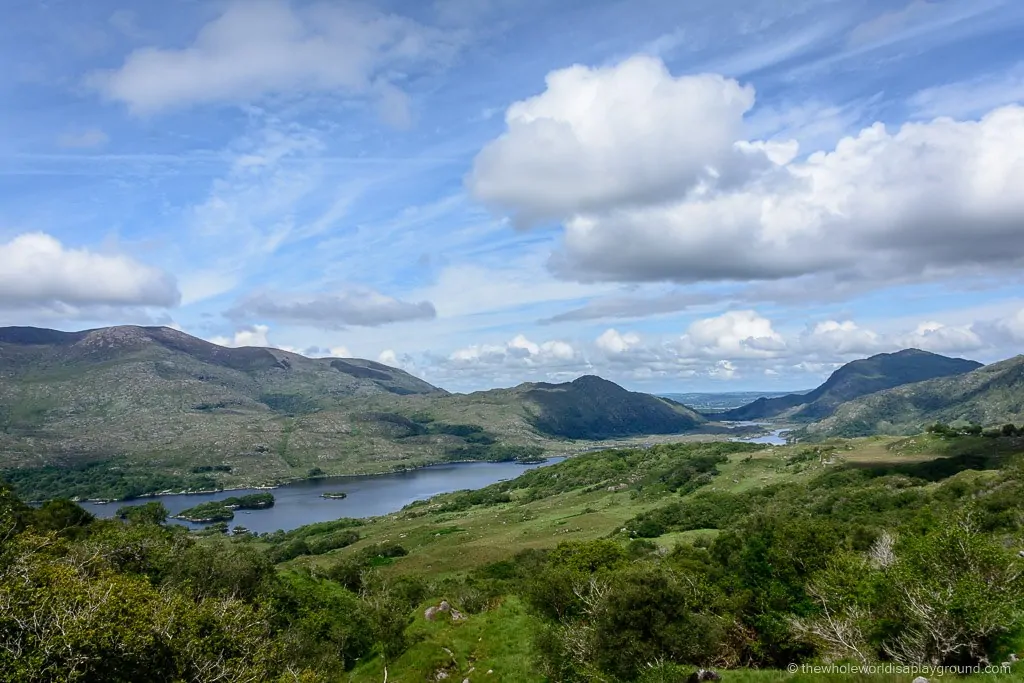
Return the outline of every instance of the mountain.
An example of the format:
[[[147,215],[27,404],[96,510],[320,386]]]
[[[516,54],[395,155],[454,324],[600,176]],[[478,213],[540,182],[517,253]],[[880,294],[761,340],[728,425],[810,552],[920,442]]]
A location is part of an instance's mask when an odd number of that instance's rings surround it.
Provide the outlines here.
[[[333,397],[384,393],[405,394],[429,394],[443,391],[403,371],[366,360],[325,358],[315,359],[276,349],[251,347],[225,348],[167,327],[121,326],[76,332],[68,332],[26,327],[0,328],[0,380],[33,382],[82,379],[92,382],[114,367],[132,366],[137,372],[154,375],[157,385],[149,385],[143,399],[152,400],[161,396],[162,383],[171,382],[180,397],[182,392],[212,399],[225,398],[225,392],[233,393],[224,404],[250,405],[263,403],[277,395],[294,395],[297,400],[315,402]]]
[[[844,404],[831,416],[806,428],[808,434],[820,436],[861,436],[875,434],[909,434],[921,432],[927,425],[937,422],[971,422],[987,426],[1024,422],[1024,355],[985,366],[968,373],[910,384],[875,393]]]
[[[691,409],[677,402],[647,394],[627,391],[615,383],[589,374],[566,384],[526,383],[513,388],[477,392],[463,397],[448,399],[443,402],[457,402],[461,400],[492,405],[496,403],[518,406],[526,422],[539,433],[558,438],[597,440],[645,434],[665,434],[691,431],[708,420]]]
[[[35,492],[72,491],[81,496],[124,496],[146,492],[273,483],[307,476],[372,473],[459,459],[505,459],[530,456],[555,448],[564,450],[564,439],[600,439],[691,431],[705,419],[678,403],[630,391],[596,377],[582,377],[567,384],[524,384],[517,388],[453,395],[401,370],[363,359],[309,358],[275,348],[224,348],[170,328],[124,326],[74,332],[22,327],[0,328],[0,467],[8,478],[30,479]]]
[[[796,421],[816,421],[831,415],[840,404],[869,394],[903,385],[941,377],[960,375],[981,368],[982,364],[974,361],[944,356],[916,349],[908,349],[897,352],[880,354],[851,362],[839,368],[820,386],[807,394],[794,394],[773,398],[761,398],[745,406],[713,415],[718,420],[755,420],[771,418],[783,418]]]

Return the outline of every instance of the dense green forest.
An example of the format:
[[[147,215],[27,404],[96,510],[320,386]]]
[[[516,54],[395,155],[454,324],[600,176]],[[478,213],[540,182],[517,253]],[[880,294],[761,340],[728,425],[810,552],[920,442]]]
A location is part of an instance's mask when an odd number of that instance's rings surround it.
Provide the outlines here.
[[[770,448],[740,443],[708,443],[607,451],[580,456],[477,491],[442,495],[377,520],[340,520],[272,534],[195,534],[169,524],[159,503],[124,510],[124,520],[97,520],[71,502],[58,499],[33,510],[4,488],[0,496],[0,681],[137,681],[380,681],[388,669],[391,681],[441,680],[682,682],[697,668],[716,668],[727,681],[850,680],[784,672],[793,663],[843,662],[996,667],[1024,648],[1024,463],[1019,432],[1007,429],[984,436],[953,430],[902,441]],[[527,541],[526,529],[552,518],[571,532],[571,520],[615,512],[624,520],[579,540]],[[473,533],[487,548],[487,558],[474,556]],[[977,680],[1018,680],[1009,670]],[[858,448],[885,454],[857,461]],[[441,543],[452,543],[446,555],[430,555]],[[523,531],[510,530],[507,520],[522,520]]]
[[[243,495],[239,497],[233,496],[222,500],[205,502],[182,511],[174,517],[195,522],[226,522],[234,519],[234,510],[238,509],[247,510],[262,509],[272,507],[275,501],[274,497],[270,492]]]

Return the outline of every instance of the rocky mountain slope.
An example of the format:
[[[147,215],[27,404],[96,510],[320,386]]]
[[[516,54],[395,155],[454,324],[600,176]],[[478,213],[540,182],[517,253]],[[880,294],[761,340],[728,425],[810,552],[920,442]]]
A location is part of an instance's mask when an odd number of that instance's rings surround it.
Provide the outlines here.
[[[908,434],[920,432],[928,425],[937,422],[953,423],[968,422],[989,426],[1024,420],[1024,356],[1017,357],[982,367],[969,373],[909,384],[865,396],[839,406],[833,415],[806,428],[808,434],[819,436],[861,436],[875,434]]]
[[[715,415],[720,420],[752,420],[780,418],[796,421],[811,421],[820,420],[832,414],[841,404],[882,390],[935,378],[960,375],[980,368],[982,364],[975,361],[948,357],[916,349],[906,349],[899,352],[880,354],[851,362],[839,368],[821,385],[809,393],[759,399],[747,405]]]

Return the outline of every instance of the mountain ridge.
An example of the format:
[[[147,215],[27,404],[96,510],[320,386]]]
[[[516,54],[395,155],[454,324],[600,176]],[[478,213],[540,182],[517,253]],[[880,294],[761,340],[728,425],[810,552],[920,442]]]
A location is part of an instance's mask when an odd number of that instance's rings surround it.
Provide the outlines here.
[[[791,394],[774,398],[762,398],[742,407],[710,415],[714,418],[726,420],[751,420],[780,418],[801,422],[812,422],[829,416],[839,405],[854,399],[893,387],[925,380],[962,374],[982,367],[981,363],[965,359],[949,357],[913,348],[890,353],[876,354],[867,358],[852,361],[835,370],[826,381],[810,392],[803,394]]]
[[[841,405],[832,416],[806,427],[806,432],[813,436],[863,436],[877,434],[909,434],[919,432],[933,422],[968,422],[990,426],[1024,420],[1024,355],[1019,355],[960,375],[945,377],[904,385],[865,396]]]
[[[310,476],[377,473],[455,460],[532,458],[545,451],[564,451],[567,442],[689,432],[707,421],[686,407],[645,394],[628,391],[610,381],[587,376],[562,384],[532,383],[511,389],[455,395],[396,368],[357,358],[310,358],[288,351],[258,347],[225,348],[168,327],[120,326],[72,332],[23,327],[0,329],[0,470],[34,470],[36,483],[67,490],[71,480],[79,494],[91,496],[101,480],[103,491],[151,492],[157,490],[278,483]]]

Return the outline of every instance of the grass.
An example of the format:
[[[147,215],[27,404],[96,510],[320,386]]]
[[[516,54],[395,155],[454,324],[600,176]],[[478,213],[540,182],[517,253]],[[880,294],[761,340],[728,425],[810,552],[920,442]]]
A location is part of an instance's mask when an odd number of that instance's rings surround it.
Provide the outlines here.
[[[446,671],[449,680],[459,682],[468,677],[471,681],[490,680],[506,683],[532,683],[545,680],[532,671],[533,645],[530,635],[536,628],[535,620],[517,598],[509,597],[494,609],[469,617],[466,621],[452,622],[444,613],[435,621],[427,621],[422,614],[431,603],[422,604],[406,634],[415,643],[395,661],[388,664],[389,681],[421,681],[436,680],[437,671]],[[349,681],[378,683],[383,680],[384,662],[378,657],[356,668],[350,675]]]
[[[632,489],[611,492],[602,487],[586,493],[585,486],[529,502],[521,502],[522,491],[513,491],[513,502],[474,507],[459,512],[439,512],[435,510],[457,493],[436,496],[427,504],[416,505],[391,515],[375,518],[360,529],[362,538],[352,546],[324,555],[301,558],[295,562],[323,567],[376,542],[398,542],[410,552],[385,569],[386,573],[438,577],[454,575],[506,558],[522,549],[555,547],[562,540],[591,540],[608,536],[637,515],[679,498],[662,492],[638,493]],[[941,457],[936,453],[916,452],[907,457],[888,448],[898,438],[860,439],[844,445],[831,456],[831,465],[814,460],[792,464],[791,460],[807,447],[800,445],[780,446],[749,453],[730,454],[727,462],[719,465],[720,474],[703,489],[740,493],[774,484],[807,480],[829,469],[849,463],[876,466],[923,462]],[[669,548],[677,541],[690,541],[703,536],[713,536],[717,530],[698,530],[664,535],[655,539],[658,544]]]
[[[446,680],[497,681],[504,683],[542,683],[547,679],[536,670],[533,636],[539,624],[517,597],[507,597],[493,609],[473,615],[461,622],[453,622],[444,614],[436,621],[427,621],[422,614],[426,608],[437,601],[421,604],[406,632],[413,643],[399,658],[387,664],[389,681],[433,681],[441,670],[448,674]],[[895,673],[863,674],[737,669],[719,671],[723,681],[729,683],[909,683],[917,674]],[[957,680],[966,683],[1008,683],[1020,681],[1024,675],[1024,664],[1019,664],[1009,673],[980,674],[962,677],[929,675],[930,680]],[[384,663],[379,656],[354,668],[348,680],[354,683],[378,683],[383,680]]]
[[[460,494],[443,494],[399,512],[370,520],[358,529],[361,539],[351,546],[320,555],[299,557],[288,564],[325,567],[377,543],[399,543],[409,554],[381,563],[377,570],[385,577],[419,577],[435,587],[486,565],[507,559],[520,550],[550,548],[565,540],[589,540],[610,536],[636,515],[681,498],[658,487],[609,491],[606,486],[583,485],[530,501],[526,491],[511,489],[513,501],[445,512],[440,510]],[[539,682],[546,680],[536,669],[534,645],[538,624],[517,596],[507,595],[497,604],[460,622],[424,620],[423,611],[445,596],[439,594],[416,609],[406,632],[413,644],[397,659],[388,663],[389,681],[430,681],[444,670],[449,680]],[[702,488],[738,494],[778,484],[803,482],[840,467],[915,466],[973,455],[992,447],[991,440],[952,443],[928,436],[911,438],[877,437],[772,447],[753,452],[729,454],[727,461],[718,465],[719,474]],[[858,674],[736,669],[719,671],[727,683],[910,683],[916,676],[899,673]],[[1024,679],[1024,666],[1018,665],[1013,673],[966,676],[927,676],[932,680],[961,680],[970,683],[1007,683]],[[699,529],[665,534],[651,540],[664,549],[714,536],[718,530]],[[350,681],[382,681],[384,662],[377,656],[351,671]],[[967,470],[958,477],[984,477],[991,473]],[[999,450],[1019,450],[1018,444],[1002,443]],[[660,462],[653,451],[648,462]]]

